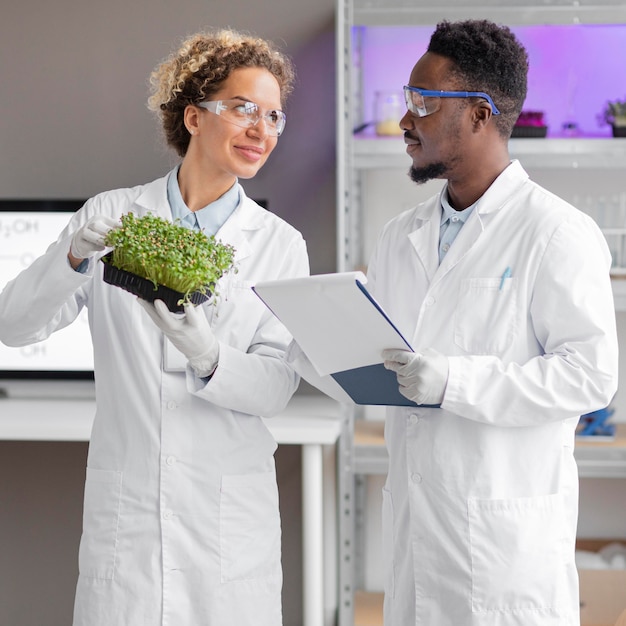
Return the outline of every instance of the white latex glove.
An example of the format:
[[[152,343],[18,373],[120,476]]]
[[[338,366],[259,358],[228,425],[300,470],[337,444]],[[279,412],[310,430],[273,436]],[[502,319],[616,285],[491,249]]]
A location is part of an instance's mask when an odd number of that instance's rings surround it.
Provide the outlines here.
[[[208,320],[203,312],[190,303],[184,305],[184,314],[172,313],[163,301],[157,300],[152,304],[142,299],[137,300],[155,323],[178,350],[185,355],[198,377],[203,378],[211,375],[217,367],[219,356],[219,344],[210,327]]]
[[[121,226],[120,222],[106,215],[94,215],[84,225],[75,232],[71,242],[70,251],[71,255],[77,259],[83,259],[91,257],[96,253],[105,249],[104,239],[107,233],[113,228],[118,228]]]
[[[394,349],[384,350],[382,354],[385,368],[396,372],[399,385],[399,390],[402,395],[420,405],[437,405],[442,403],[447,383],[449,368],[448,358],[434,350],[429,348],[420,353],[413,353],[408,351]]]

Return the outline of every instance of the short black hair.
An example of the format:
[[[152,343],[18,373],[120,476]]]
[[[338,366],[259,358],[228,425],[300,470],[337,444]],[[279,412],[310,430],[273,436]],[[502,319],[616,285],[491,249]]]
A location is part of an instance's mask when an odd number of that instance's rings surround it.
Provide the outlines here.
[[[459,82],[459,88],[470,91],[481,91],[490,95],[501,113],[494,120],[500,134],[508,138],[521,111],[527,92],[528,57],[525,48],[507,26],[499,25],[487,20],[468,20],[454,22],[444,21],[438,24],[430,39],[428,51],[450,59],[456,67],[455,75]]]

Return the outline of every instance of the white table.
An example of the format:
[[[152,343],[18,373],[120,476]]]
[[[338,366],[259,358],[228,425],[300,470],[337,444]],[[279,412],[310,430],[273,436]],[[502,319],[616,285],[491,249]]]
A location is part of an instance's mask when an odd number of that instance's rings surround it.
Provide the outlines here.
[[[341,431],[341,405],[323,396],[300,396],[296,395],[282,414],[264,421],[278,444],[302,445],[303,569],[303,626],[324,626],[324,519],[323,515],[324,499],[324,477],[323,446],[336,444]],[[89,441],[95,410],[95,399],[47,398],[42,397],[37,399],[17,398],[0,398],[0,440],[39,441]]]

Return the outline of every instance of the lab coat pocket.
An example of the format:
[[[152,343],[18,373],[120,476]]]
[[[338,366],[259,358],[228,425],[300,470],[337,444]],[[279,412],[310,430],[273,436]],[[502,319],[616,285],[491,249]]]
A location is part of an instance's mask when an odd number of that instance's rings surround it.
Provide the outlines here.
[[[485,354],[500,354],[510,347],[517,331],[516,313],[517,295],[517,278],[474,278],[466,279],[461,282],[458,306],[456,307],[454,325],[454,342],[466,352],[476,355]]]
[[[87,468],[84,499],[83,528],[79,551],[79,566],[80,574],[86,577],[110,580],[114,578],[118,529],[122,482],[122,472],[110,470],[99,470]]]
[[[281,576],[281,535],[278,492],[275,472],[267,472],[258,474],[238,475],[226,475],[222,477],[220,503],[220,531],[221,581],[225,583],[240,580],[249,580]]]
[[[566,578],[564,551],[564,507],[562,498],[559,494],[535,497],[495,500],[471,499],[468,503],[472,580],[472,608],[474,612],[500,611],[513,612],[534,611],[555,612],[559,604]]]
[[[395,536],[393,503],[391,491],[386,488],[382,489],[382,523],[383,533],[382,542],[384,569],[385,595],[391,598],[395,597],[395,565],[394,554]]]

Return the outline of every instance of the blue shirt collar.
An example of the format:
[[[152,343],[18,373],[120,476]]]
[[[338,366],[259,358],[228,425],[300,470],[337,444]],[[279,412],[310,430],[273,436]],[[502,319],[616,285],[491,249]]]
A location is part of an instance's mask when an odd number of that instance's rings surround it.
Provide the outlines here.
[[[215,235],[241,202],[241,188],[237,180],[234,185],[218,199],[199,210],[194,212],[190,211],[183,199],[177,179],[179,165],[169,173],[167,183],[167,195],[169,204],[171,208],[173,221],[180,220],[181,224],[189,228],[197,228],[201,230],[208,236]]]
[[[447,189],[441,193],[441,204],[442,212],[440,225],[443,225],[447,221],[454,216],[464,224],[476,206],[477,202],[476,202],[460,212],[456,210],[450,205],[448,198]]]

